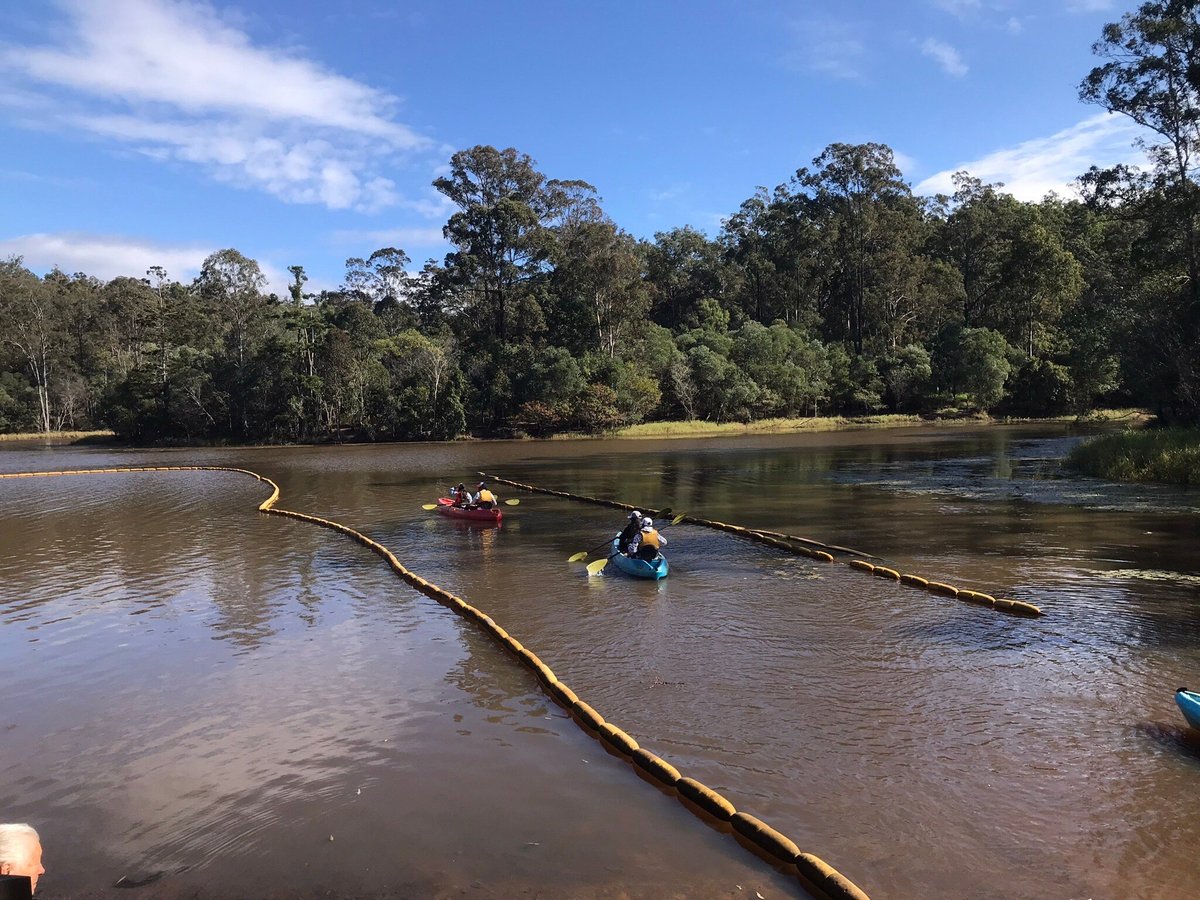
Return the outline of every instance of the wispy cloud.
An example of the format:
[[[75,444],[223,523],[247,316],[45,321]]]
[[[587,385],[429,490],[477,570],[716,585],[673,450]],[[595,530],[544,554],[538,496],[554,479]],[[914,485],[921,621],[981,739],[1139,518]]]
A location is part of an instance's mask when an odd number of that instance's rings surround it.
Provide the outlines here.
[[[965,18],[970,14],[981,9],[981,0],[931,0],[932,5],[959,18]]]
[[[934,38],[927,38],[921,45],[921,51],[924,55],[933,59],[949,74],[954,77],[964,77],[968,71],[968,67],[963,61],[959,52],[952,46]]]
[[[665,188],[647,191],[648,198],[657,203],[663,203],[677,200],[685,196],[690,191],[692,186],[689,182],[677,183]]]
[[[363,252],[370,252],[383,247],[395,247],[406,250],[412,247],[425,248],[446,244],[441,227],[404,227],[399,228],[376,230],[341,230],[333,232],[331,239],[334,243],[342,245],[360,245]]]
[[[142,278],[151,266],[163,266],[172,279],[186,283],[199,274],[204,259],[220,247],[195,244],[171,245],[126,236],[74,233],[34,233],[0,240],[0,258],[19,255],[30,270],[43,272],[58,268],[67,273],[84,272],[105,281],[122,276]],[[268,282],[268,289],[282,295],[290,278],[283,270],[259,260],[260,268]]]
[[[963,169],[988,183],[1002,182],[1005,191],[1024,201],[1038,201],[1051,191],[1066,195],[1074,194],[1073,181],[1093,165],[1144,164],[1145,156],[1132,146],[1141,131],[1128,118],[1101,112],[1049,137],[1026,141],[1013,147],[999,150],[973,161],[964,162],[929,177],[916,186],[916,192],[927,195],[953,192],[952,174]]]
[[[827,18],[818,18],[792,22],[790,26],[796,40],[795,48],[785,59],[785,63],[792,68],[814,71],[831,77],[852,80],[861,80],[865,75],[866,47],[860,35],[860,31],[851,24]]]
[[[1113,9],[1114,5],[1113,0],[1067,0],[1066,7],[1069,12],[1078,13],[1098,12]]]
[[[60,126],[132,146],[150,156],[196,164],[221,181],[259,189],[290,202],[323,204],[331,208],[379,209],[401,200],[393,182],[381,173],[388,162],[400,156],[441,150],[433,141],[395,119],[400,99],[287,51],[255,45],[247,34],[222,20],[208,4],[183,0],[60,0],[65,17],[54,44],[34,47],[8,47],[0,51],[0,66],[23,81],[22,89],[41,92],[43,109]]]
[[[196,245],[168,246],[142,240],[111,236],[62,233],[58,234],[35,233],[0,240],[0,257],[22,256],[27,267],[43,271],[56,267],[68,273],[83,271],[106,281],[119,276],[143,277],[150,266],[160,265],[167,269],[171,277],[182,281],[198,275],[203,259],[217,248]]]

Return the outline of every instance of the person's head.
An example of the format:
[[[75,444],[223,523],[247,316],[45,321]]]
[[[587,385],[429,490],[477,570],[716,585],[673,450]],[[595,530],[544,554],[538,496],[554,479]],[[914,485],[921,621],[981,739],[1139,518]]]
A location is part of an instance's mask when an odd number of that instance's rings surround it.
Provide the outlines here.
[[[465,483],[459,483],[457,486],[457,490],[461,491],[466,489],[465,488]]]
[[[477,488],[481,490],[485,489],[486,487],[486,483],[482,481],[478,483]]]
[[[641,512],[634,509],[629,515],[630,520],[636,523],[640,523],[642,516]]]
[[[45,871],[42,865],[42,849],[38,833],[29,824],[0,824],[0,874],[7,875],[28,876],[31,880],[31,889],[36,890],[38,879]]]
[[[649,529],[653,528],[653,522],[652,518],[647,516],[642,518],[641,522],[643,529]]]

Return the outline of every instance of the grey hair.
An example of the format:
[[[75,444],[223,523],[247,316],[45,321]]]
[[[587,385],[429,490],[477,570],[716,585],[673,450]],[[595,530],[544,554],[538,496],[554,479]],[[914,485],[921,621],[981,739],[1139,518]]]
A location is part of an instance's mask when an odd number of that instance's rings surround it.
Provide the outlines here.
[[[30,838],[40,843],[40,839],[36,830],[28,824],[22,823],[11,823],[9,824],[0,824],[0,864],[23,862],[27,851],[24,846],[26,839]]]

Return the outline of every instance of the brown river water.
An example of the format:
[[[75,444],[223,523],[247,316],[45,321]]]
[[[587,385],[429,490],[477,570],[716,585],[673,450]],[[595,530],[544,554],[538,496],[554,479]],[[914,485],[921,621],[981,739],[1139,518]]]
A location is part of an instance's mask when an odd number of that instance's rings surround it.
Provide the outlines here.
[[[1200,740],[1186,731],[1171,694],[1200,682],[1200,491],[1117,485],[1064,476],[1058,460],[1080,438],[1063,429],[1001,426],[980,429],[910,429],[719,439],[133,451],[0,444],[0,471],[205,464],[247,467],[279,482],[283,507],[337,520],[387,545],[408,568],[488,612],[599,712],[648,748],[840,869],[874,898],[1188,898],[1200,897]],[[32,822],[44,838],[42,897],[798,897],[801,888],[635,775],[545,697],[532,676],[473,626],[405,585],[372,553],[337,533],[254,511],[269,489],[243,476],[205,471],[0,480],[0,820]],[[1010,617],[688,524],[667,529],[671,576],[659,584],[587,573],[566,558],[601,542],[621,524],[622,512],[499,487],[501,498],[519,497],[500,528],[465,527],[420,508],[480,469],[522,482],[806,536],[873,552],[899,570],[1041,605],[1043,619]]]

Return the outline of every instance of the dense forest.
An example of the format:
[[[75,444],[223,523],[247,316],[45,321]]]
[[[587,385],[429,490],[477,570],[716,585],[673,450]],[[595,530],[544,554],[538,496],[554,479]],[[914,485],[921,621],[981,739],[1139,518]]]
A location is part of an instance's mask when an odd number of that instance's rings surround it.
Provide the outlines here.
[[[761,187],[727,218],[715,238],[685,226],[639,241],[607,216],[592,184],[546,177],[524,153],[482,145],[456,153],[434,187],[454,205],[443,232],[453,250],[416,273],[403,249],[388,247],[348,261],[341,288],[311,295],[302,265],[293,265],[287,296],[268,294],[258,264],[232,248],[211,254],[190,285],[158,267],[104,283],[84,273],[35,275],[17,257],[0,263],[0,432],[108,428],[135,442],[445,439],[466,433],[490,435],[597,432],[656,418],[734,421],[834,413],[976,411],[1023,417],[1087,412],[1099,403],[1148,405],[1169,421],[1200,421],[1200,261],[1195,154],[1200,148],[1200,1],[1150,2],[1105,29],[1094,50],[1103,61],[1079,85],[1081,99],[1135,119],[1148,132],[1146,168],[1092,169],[1079,177],[1080,198],[1026,203],[962,171],[952,196],[916,197],[884,144],[835,144],[772,191]]]

